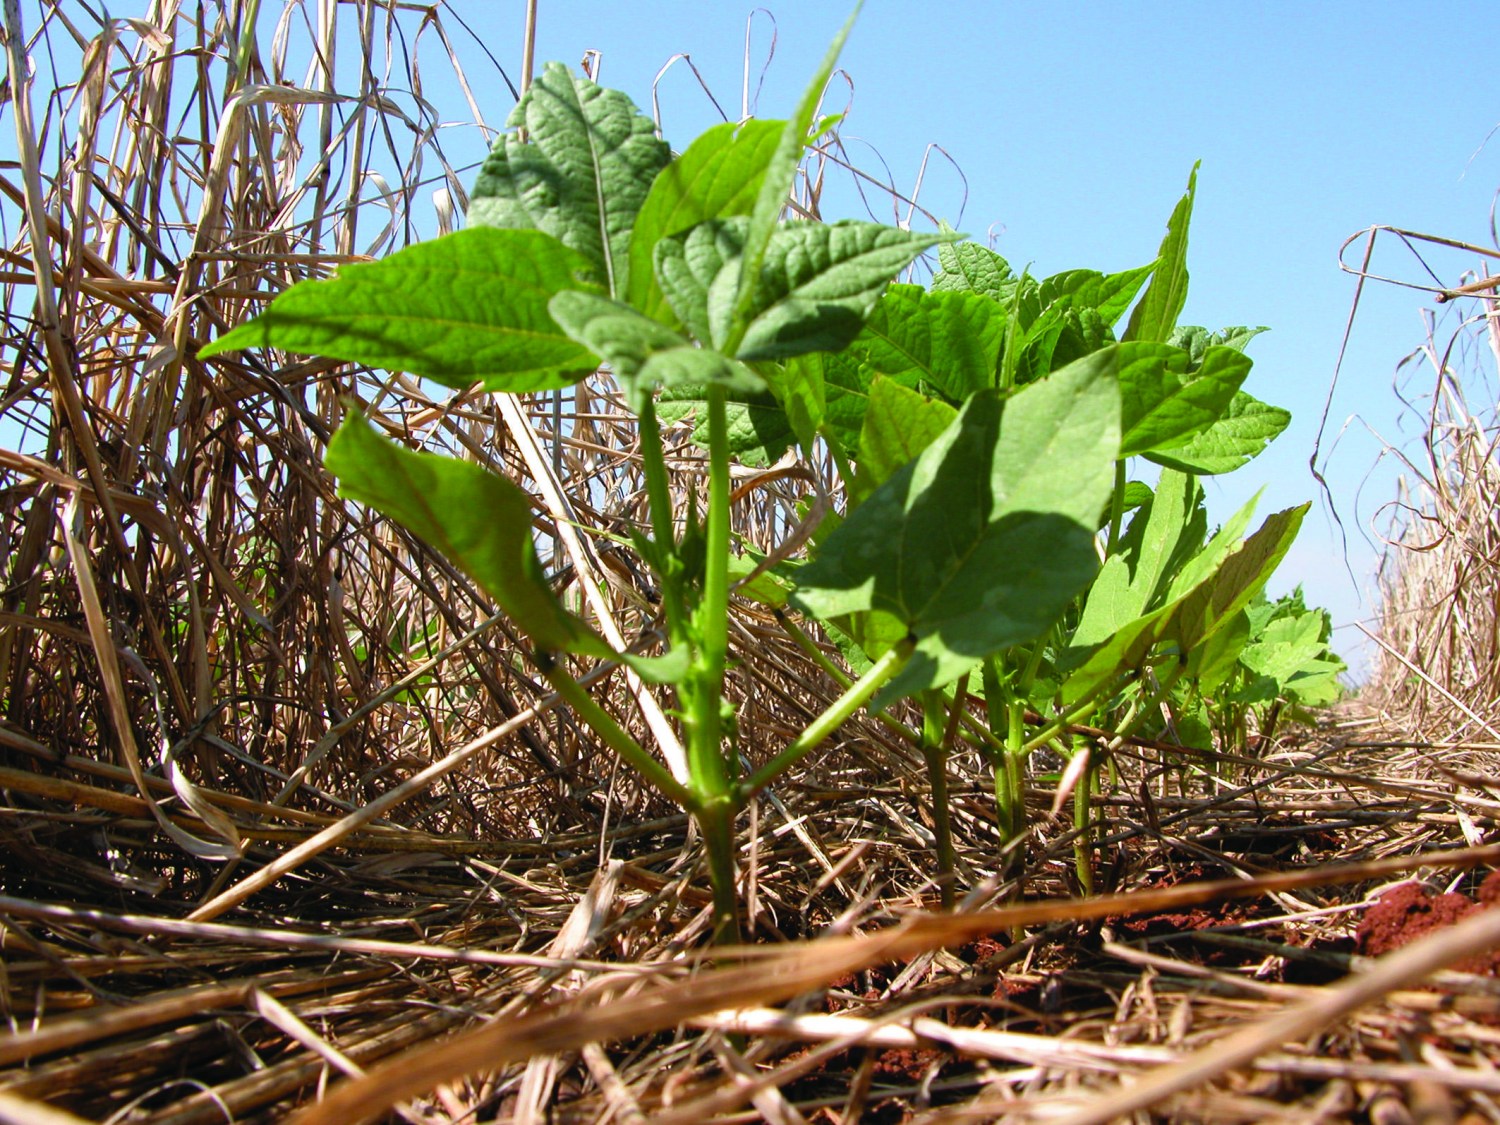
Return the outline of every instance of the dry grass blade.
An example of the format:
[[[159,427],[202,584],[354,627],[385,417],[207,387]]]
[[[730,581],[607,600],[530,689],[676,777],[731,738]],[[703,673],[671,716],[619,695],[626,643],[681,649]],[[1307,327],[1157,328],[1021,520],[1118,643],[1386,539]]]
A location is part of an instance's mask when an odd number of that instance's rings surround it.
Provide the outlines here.
[[[974,914],[916,916],[878,935],[738,951],[751,962],[745,966],[706,970],[683,980],[620,996],[600,988],[518,1019],[497,1020],[388,1063],[366,1077],[341,1086],[295,1118],[295,1125],[322,1125],[369,1120],[398,1103],[432,1087],[490,1067],[671,1028],[708,1013],[776,1003],[822,986],[841,975],[900,958],[910,958],[986,934],[1061,921],[1070,922],[1173,909],[1227,898],[1257,896],[1301,887],[1362,880],[1409,870],[1413,861],[1404,859],[1266,876],[1252,880],[1228,880],[1114,896],[1032,904]],[[1392,982],[1372,991],[1386,976],[1364,977],[1346,986],[1361,1004],[1485,947],[1478,936],[1500,945],[1500,913],[1486,914],[1488,929],[1465,928],[1461,943],[1433,947],[1441,951],[1409,963],[1423,967],[1416,977],[1392,969]],[[1421,857],[1425,862],[1461,866],[1500,860],[1500,844],[1484,848]],[[1332,1020],[1347,1010],[1334,998]]]
[[[1299,1041],[1395,990],[1413,986],[1453,962],[1500,947],[1500,912],[1488,911],[1428,936],[1406,948],[1388,955],[1367,971],[1335,987],[1322,990],[1270,1018],[1247,1027],[1182,1060],[1124,1087],[1097,1096],[1089,1106],[1060,1118],[1060,1125],[1103,1125],[1127,1114],[1150,1108],[1169,1097],[1212,1080],[1290,1042]]]

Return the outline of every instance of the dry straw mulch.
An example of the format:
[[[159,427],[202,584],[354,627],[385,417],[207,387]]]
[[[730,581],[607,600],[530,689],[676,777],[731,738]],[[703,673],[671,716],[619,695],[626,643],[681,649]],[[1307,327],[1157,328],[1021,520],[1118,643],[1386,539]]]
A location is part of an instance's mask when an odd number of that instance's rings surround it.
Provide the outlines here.
[[[1445,968],[1500,943],[1500,912],[1481,912],[1370,965],[1351,942],[1358,919],[1380,888],[1417,874],[1445,884],[1500,858],[1482,745],[1459,774],[1430,768],[1431,742],[1486,742],[1490,714],[1456,729],[1415,703],[1381,697],[1423,740],[1394,740],[1354,712],[1238,759],[1134,744],[1120,757],[1121,786],[1096,804],[1100,899],[1069,899],[1072,841],[1039,777],[1024,855],[999,856],[981,762],[952,763],[961,877],[972,892],[959,916],[936,917],[921,759],[889,728],[866,718],[759,802],[741,829],[754,948],[702,955],[707,899],[687,823],[604,757],[531,675],[523,647],[468,579],[397,529],[337,500],[320,454],[348,399],[412,445],[455,452],[508,473],[535,494],[539,541],[561,589],[626,636],[650,626],[651,590],[612,545],[641,505],[633,430],[607,378],[536,401],[438,394],[401,376],[275,353],[200,362],[194,350],[292,283],[398,247],[463,208],[463,183],[506,109],[492,96],[507,82],[450,9],[322,0],[261,10],[261,53],[239,51],[248,7],[160,3],[106,25],[83,3],[43,2],[11,49],[5,117],[22,141],[0,174],[5,322],[0,327],[0,950],[0,1121],[416,1121],[1100,1121],[1131,1113],[1189,1120],[1500,1119],[1493,977]],[[775,748],[838,691],[770,616],[747,604],[735,611],[733,697],[748,758]],[[1447,652],[1449,691],[1493,671],[1493,590],[1466,585],[1493,560],[1484,518],[1449,534],[1466,592],[1446,620],[1476,633]],[[742,472],[739,531],[771,548],[820,490],[817,465]],[[668,723],[662,703],[614,671],[593,688],[640,735]],[[423,71],[456,77],[473,117],[456,126],[424,97]],[[823,176],[846,163],[835,142],[812,158],[797,208],[816,217]],[[695,450],[680,429],[669,452],[683,496],[699,481]],[[1463,469],[1489,488],[1493,451],[1476,436]],[[1431,646],[1387,633],[1392,648],[1430,668]]]

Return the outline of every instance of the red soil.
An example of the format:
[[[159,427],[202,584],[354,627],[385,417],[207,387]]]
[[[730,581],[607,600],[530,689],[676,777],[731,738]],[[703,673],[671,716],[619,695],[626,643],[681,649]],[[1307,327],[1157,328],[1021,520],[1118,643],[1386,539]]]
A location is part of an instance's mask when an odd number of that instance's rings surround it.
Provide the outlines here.
[[[1386,893],[1364,913],[1356,937],[1358,952],[1370,956],[1376,956],[1399,948],[1430,932],[1449,926],[1477,911],[1500,904],[1500,870],[1488,875],[1477,891],[1477,901],[1459,893],[1432,894],[1414,884],[1405,884]],[[1456,962],[1452,967],[1460,971],[1489,975],[1500,975],[1500,950]]]

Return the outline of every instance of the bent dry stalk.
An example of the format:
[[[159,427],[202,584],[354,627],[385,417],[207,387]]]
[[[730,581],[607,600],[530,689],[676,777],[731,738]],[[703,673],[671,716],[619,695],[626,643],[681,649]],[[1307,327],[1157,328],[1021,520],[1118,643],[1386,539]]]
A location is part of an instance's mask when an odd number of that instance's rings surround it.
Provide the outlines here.
[[[536,664],[587,725],[651,787],[689,812],[701,827],[713,890],[715,939],[737,936],[734,823],[746,804],[828,740],[858,709],[918,700],[921,730],[907,732],[929,762],[944,904],[954,902],[954,854],[945,793],[947,756],[964,730],[971,671],[981,668],[1003,844],[1023,832],[1026,757],[1083,718],[1102,719],[1135,697],[1141,671],[1167,658],[1201,661],[1191,680],[1200,690],[1223,663],[1199,655],[1225,639],[1289,546],[1302,510],[1280,513],[1242,543],[1248,512],[1208,538],[1197,477],[1246,463],[1286,424],[1286,414],[1244,394],[1246,329],[1179,329],[1193,183],[1174,213],[1157,262],[1112,276],[1082,269],[1036,281],[948,229],[922,233],[864,222],[785,222],[782,211],[803,153],[834,120],[814,121],[820,96],[851,24],[844,25],[791,119],[711,128],[676,157],[626,97],[550,64],[522,98],[478,177],[465,230],[291,289],[200,354],[269,346],[409,372],[451,387],[524,395],[567,387],[607,366],[637,418],[649,520],[629,537],[660,591],[665,643],[655,656],[617,650],[556,598],[535,552],[529,497],[517,484],[468,462],[399,448],[352,413],[330,443],[327,460],[344,497],[371,505],[432,544],[468,572],[531,640]],[[839,642],[857,676],[831,667],[845,691],[785,747],[744,775],[724,701],[734,536],[729,471],[732,460],[775,460],[794,446],[835,464],[847,504],[834,530],[814,537],[810,560],[770,568],[738,592],[773,604],[803,646],[827,663],[786,612],[794,608]],[[675,774],[580,686],[569,661],[619,661],[674,695],[687,766]],[[692,416],[709,466],[704,510],[677,511],[661,427]],[[892,280],[935,246],[941,265],[929,289]],[[1156,490],[1128,481],[1125,459],[1140,455],[1167,467]],[[1024,729],[1028,707],[1050,717],[1038,735]],[[1122,340],[1113,329],[1131,311]]]

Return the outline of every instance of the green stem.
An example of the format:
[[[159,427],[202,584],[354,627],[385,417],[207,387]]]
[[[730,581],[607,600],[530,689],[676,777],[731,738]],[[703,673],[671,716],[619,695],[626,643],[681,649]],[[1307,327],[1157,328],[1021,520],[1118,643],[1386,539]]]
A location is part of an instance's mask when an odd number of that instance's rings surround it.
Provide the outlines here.
[[[730,944],[740,939],[734,836],[736,805],[730,798],[708,801],[696,812],[696,819],[703,835],[709,867],[713,899],[713,923],[711,938],[712,944]]]
[[[613,750],[662,794],[685,809],[694,811],[699,803],[691,792],[674,778],[671,773],[612,718],[558,661],[544,659],[539,661],[550,684],[574,710],[575,714]]]
[[[746,801],[764,789],[834,733],[904,666],[912,651],[910,643],[905,640],[886,653],[805,729],[801,735],[739,785],[741,801]]]
[[[1024,743],[1024,702],[1015,698],[1008,684],[1002,681],[996,657],[990,657],[983,662],[981,671],[987,714],[987,725],[994,744],[986,749],[992,765],[998,830],[1002,847],[1010,842],[1021,832],[1025,810],[1021,807],[1019,773],[1024,759],[1018,752]]]
[[[1115,461],[1115,482],[1111,500],[1110,520],[1108,544],[1108,554],[1113,555],[1119,553],[1121,532],[1123,522],[1125,493],[1127,484],[1126,461],[1122,458]]]
[[[703,597],[698,611],[705,668],[717,679],[722,679],[728,648],[728,562],[731,545],[731,496],[726,389],[720,385],[710,384],[707,394],[709,421],[709,490],[706,525],[706,553]]]
[[[840,669],[836,666],[806,632],[791,619],[783,609],[778,607],[774,611],[778,622],[806,656],[843,688],[847,688],[853,681]]]
[[[1028,756],[1036,750],[1046,745],[1073,726],[1083,721],[1095,708],[1098,700],[1106,693],[1102,688],[1090,694],[1065,715],[1055,718],[1037,734],[1025,742],[1021,750],[1022,756]]]
[[[930,783],[935,842],[940,875],[939,880],[941,903],[945,911],[952,911],[956,904],[956,857],[953,844],[946,769],[947,751],[944,739],[946,725],[941,691],[929,690],[921,694],[923,721],[921,749],[927,768]]]
[[[705,528],[705,569],[701,597],[694,611],[692,637],[696,641],[694,659],[681,688],[687,736],[687,756],[696,816],[704,834],[715,905],[714,941],[719,942],[737,938],[733,822],[743,802],[737,799],[730,758],[723,744],[723,682],[727,663],[729,598],[728,561],[730,546],[730,488],[726,393],[722,386],[711,385],[707,392],[709,489]]]
[[[678,561],[669,476],[665,461],[661,436],[653,399],[646,395],[638,415],[640,446],[652,531],[661,565],[658,573],[670,640],[674,646],[685,643],[687,616],[683,594],[680,565]]]

